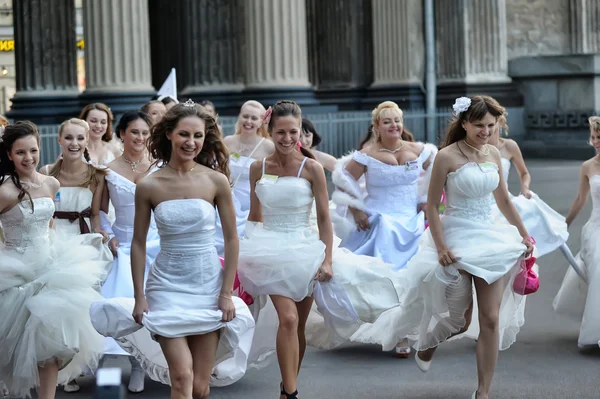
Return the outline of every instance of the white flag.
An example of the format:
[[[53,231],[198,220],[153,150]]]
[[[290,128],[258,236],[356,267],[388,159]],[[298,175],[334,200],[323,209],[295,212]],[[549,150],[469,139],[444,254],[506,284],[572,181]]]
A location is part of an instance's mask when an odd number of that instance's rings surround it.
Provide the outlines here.
[[[157,93],[157,96],[161,97],[164,96],[169,96],[176,100],[177,100],[177,91],[176,76],[176,72],[175,68],[172,68],[170,73],[165,81]]]

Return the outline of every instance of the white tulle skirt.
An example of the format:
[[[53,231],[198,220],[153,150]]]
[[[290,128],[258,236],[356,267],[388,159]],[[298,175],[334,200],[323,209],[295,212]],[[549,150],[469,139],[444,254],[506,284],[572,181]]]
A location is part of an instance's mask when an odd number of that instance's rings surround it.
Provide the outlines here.
[[[582,229],[581,249],[576,258],[581,270],[585,271],[587,281],[582,280],[573,269],[569,267],[559,290],[553,302],[553,306],[556,312],[567,315],[581,322],[578,344],[581,347],[600,345],[600,225],[600,214],[592,217]]]
[[[445,268],[439,264],[437,251],[429,229],[423,235],[418,252],[408,263],[407,268],[398,272],[396,284],[406,288],[400,299],[400,305],[382,314],[374,323],[361,326],[351,339],[357,342],[381,344],[384,350],[392,350],[396,344],[405,338],[409,339],[416,350],[424,350],[436,346],[461,330],[466,324],[465,315],[473,300],[473,283],[470,276],[481,278],[488,284],[500,281],[505,286],[499,315],[500,333],[499,349],[506,349],[516,340],[516,336],[524,322],[523,313],[524,296],[513,291],[513,280],[520,270],[520,265],[526,248],[516,228],[507,224],[482,222],[445,215],[441,219],[446,245],[458,259],[457,263]]]
[[[30,395],[30,390],[39,384],[38,366],[48,361],[57,360],[60,369],[58,379],[58,384],[64,384],[78,376],[87,368],[95,369],[103,350],[103,339],[90,324],[89,311],[91,303],[102,298],[96,290],[111,263],[98,258],[98,247],[102,245],[102,236],[97,234],[73,236],[53,235],[49,238],[29,243],[29,246],[18,251],[1,246],[0,251],[0,369],[0,380],[6,384],[11,396],[24,397]]]
[[[238,273],[241,284],[248,293],[254,297],[269,295],[278,295],[290,298],[297,302],[301,301],[312,294],[314,279],[325,258],[325,244],[319,240],[318,234],[313,229],[300,227],[296,230],[285,232],[265,229],[261,223],[247,223],[246,228],[246,236],[240,243]]]

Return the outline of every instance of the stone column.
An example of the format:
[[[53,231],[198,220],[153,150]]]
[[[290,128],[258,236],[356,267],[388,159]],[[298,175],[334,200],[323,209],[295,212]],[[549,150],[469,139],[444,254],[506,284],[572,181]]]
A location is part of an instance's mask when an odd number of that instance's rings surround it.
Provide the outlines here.
[[[151,84],[150,38],[147,0],[83,0],[84,36],[85,42],[86,90],[81,97],[82,105],[92,102],[106,102],[116,114],[129,109],[138,108],[150,99],[155,91]]]
[[[245,30],[246,48],[245,55],[246,71],[245,76],[246,92],[243,96],[261,101],[267,105],[277,100],[284,98],[295,100],[301,103],[314,103],[311,84],[309,80],[308,61],[306,15],[306,5],[305,0],[246,0],[246,13]]]
[[[582,53],[587,54],[600,53],[600,4],[598,0],[570,0],[569,4],[570,8],[571,44],[572,52],[580,54]]]
[[[20,0],[13,3],[16,77],[16,93],[12,100],[12,109],[8,116],[17,120],[28,119],[40,124],[55,124],[78,113],[76,61],[75,8],[73,0]]]
[[[423,84],[425,63],[424,21],[422,0],[373,0],[373,38],[374,80],[371,86],[371,96],[375,102],[391,99],[399,103],[400,107],[424,107],[424,96],[421,88]]]
[[[208,99],[214,102],[217,109],[229,105],[232,101],[239,102],[239,97],[244,85],[244,64],[245,66],[243,37],[244,29],[244,0],[178,0],[178,7],[180,8],[181,34],[183,61],[180,76],[182,80],[182,96],[198,99]]]
[[[521,107],[524,99],[508,74],[506,9],[506,0],[435,0],[435,8],[438,93],[438,105],[443,106],[451,105],[457,96],[485,93],[495,98],[503,105],[509,107]]]
[[[506,0],[435,0],[438,79],[440,84],[449,83],[506,83],[511,81],[508,75],[506,19]]]
[[[371,83],[373,72],[371,0],[307,0],[307,20],[309,43],[309,55],[310,79],[319,91],[329,90],[361,88]],[[338,99],[344,101],[343,97]]]

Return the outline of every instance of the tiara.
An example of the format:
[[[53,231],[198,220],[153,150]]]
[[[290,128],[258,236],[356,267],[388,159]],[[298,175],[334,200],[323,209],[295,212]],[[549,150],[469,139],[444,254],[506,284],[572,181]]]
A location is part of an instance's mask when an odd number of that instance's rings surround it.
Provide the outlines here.
[[[188,99],[183,105],[186,107],[195,107],[196,105],[196,104],[192,99]]]

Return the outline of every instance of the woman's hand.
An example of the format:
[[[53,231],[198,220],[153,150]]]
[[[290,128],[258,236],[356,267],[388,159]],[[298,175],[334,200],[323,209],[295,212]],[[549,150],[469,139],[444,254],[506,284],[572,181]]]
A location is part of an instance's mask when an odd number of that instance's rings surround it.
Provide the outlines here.
[[[453,264],[457,262],[457,258],[454,255],[450,250],[446,248],[446,249],[439,251],[438,252],[438,260],[441,265],[445,267]]]
[[[331,280],[333,276],[332,264],[328,261],[324,261],[318,271],[316,277],[315,275],[315,279],[321,282],[327,282]]]
[[[117,249],[119,246],[119,242],[117,238],[115,237],[113,237],[108,243],[109,248],[111,251],[114,257],[117,257]]]
[[[103,244],[108,242],[110,238],[108,233],[100,229],[95,230],[95,233],[102,235],[103,239],[102,240]]]
[[[134,308],[133,313],[132,315],[137,324],[143,325],[143,315],[144,313],[148,314],[148,307],[147,302],[145,297],[141,297],[143,298],[136,299]]]
[[[532,195],[531,191],[527,188],[522,188],[521,191],[521,195],[528,199],[531,199]]]
[[[526,256],[528,256],[532,254],[534,250],[534,247],[535,241],[533,238],[529,237],[522,239],[522,242],[527,248],[525,252]]]
[[[358,231],[365,231],[369,229],[370,229],[369,217],[368,216],[364,211],[356,209],[354,209],[350,212],[352,212],[357,228]]]
[[[235,308],[233,301],[231,296],[220,294],[218,301],[218,307],[222,312],[222,322],[228,322],[234,319],[236,315]]]

